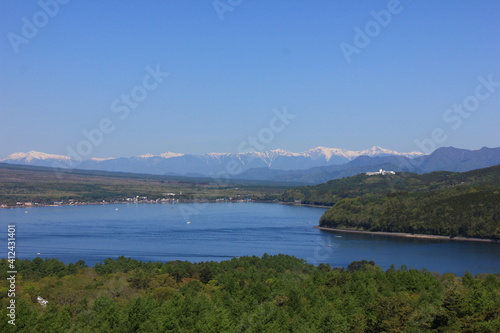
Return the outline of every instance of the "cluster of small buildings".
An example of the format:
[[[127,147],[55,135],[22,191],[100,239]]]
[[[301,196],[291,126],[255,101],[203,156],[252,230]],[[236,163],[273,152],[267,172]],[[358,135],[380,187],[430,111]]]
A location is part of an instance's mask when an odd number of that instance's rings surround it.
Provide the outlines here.
[[[149,200],[147,196],[137,196],[126,198],[124,200],[125,202],[134,203],[157,203],[170,202],[174,202],[177,200],[174,198],[176,194],[174,193],[162,193],[167,197],[156,199],[150,199]]]
[[[33,207],[31,206],[39,205],[38,203],[26,202],[16,202],[16,206]]]
[[[253,200],[249,198],[241,198],[240,195],[237,195],[238,198],[229,197],[225,198],[217,198],[216,197],[215,202],[221,203],[219,202],[252,202]]]
[[[44,206],[78,205],[98,204],[125,203],[178,203],[181,199],[175,197],[182,194],[182,192],[177,193],[162,193],[163,198],[151,199],[146,196],[137,195],[126,198],[109,200],[109,201],[104,200],[88,202],[84,201],[77,201],[74,199],[70,199],[62,201],[55,201],[50,204],[43,204],[28,202],[16,202],[16,207],[32,207],[41,205]],[[238,195],[235,197],[229,197],[210,199],[185,199],[188,201],[204,201],[227,202],[250,202],[252,199]],[[1,203],[0,208],[9,208],[9,205]]]
[[[384,169],[379,169],[379,171],[377,172],[366,172],[365,174],[369,176],[376,175],[393,175],[397,173],[393,171],[382,170]]]

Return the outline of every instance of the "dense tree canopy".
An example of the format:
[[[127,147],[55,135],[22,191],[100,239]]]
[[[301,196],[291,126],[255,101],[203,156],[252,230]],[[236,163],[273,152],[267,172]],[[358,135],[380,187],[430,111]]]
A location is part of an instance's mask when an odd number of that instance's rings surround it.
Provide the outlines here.
[[[453,172],[433,172],[421,175],[407,172],[399,172],[394,175],[389,174],[385,175],[369,176],[364,174],[332,180],[325,183],[312,186],[295,187],[284,192],[281,199],[286,202],[291,202],[298,200],[305,204],[328,205],[333,205],[343,199],[348,198],[355,198],[367,195],[385,196],[392,193],[401,194],[413,192],[422,192],[426,193],[430,191],[443,190],[458,187],[462,188],[470,186],[482,186],[488,188],[494,187],[499,189],[500,185],[500,165],[461,173]]]
[[[353,262],[347,269],[335,268],[322,264],[316,267],[296,258],[284,255],[270,256],[243,257],[221,262],[192,263],[179,261],[163,263],[146,263],[126,258],[108,259],[90,269],[82,262],[66,265],[54,259],[23,260],[19,262],[18,287],[16,294],[16,328],[6,322],[8,285],[4,279],[0,286],[2,306],[0,332],[235,332],[416,332],[427,331],[500,332],[500,278],[494,275],[473,276],[467,272],[462,278],[451,274],[438,275],[427,271],[393,267],[385,271],[368,261]],[[37,295],[50,301],[45,308],[36,302]],[[0,269],[7,271],[7,260],[1,259]]]
[[[296,188],[286,191],[283,197],[285,201],[300,200],[304,203],[334,205],[321,218],[319,226],[371,231],[400,232],[484,238],[500,238],[500,165],[463,173],[437,172],[421,175],[410,173],[399,173],[395,175],[377,175],[373,176],[361,175],[345,178],[314,186]]]
[[[375,231],[400,232],[437,235],[500,239],[500,192],[485,188],[468,187],[423,193],[392,193],[386,196],[367,196],[342,200],[332,207],[321,217],[320,226]]]

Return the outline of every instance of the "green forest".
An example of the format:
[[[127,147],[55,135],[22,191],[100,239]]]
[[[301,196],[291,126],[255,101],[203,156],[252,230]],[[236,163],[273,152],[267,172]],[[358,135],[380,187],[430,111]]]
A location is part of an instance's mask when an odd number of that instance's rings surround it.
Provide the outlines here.
[[[285,202],[292,202],[299,199],[303,204],[324,205],[331,206],[343,199],[361,197],[365,195],[377,195],[384,196],[392,193],[419,192],[428,192],[436,190],[444,190],[456,187],[481,186],[488,189],[495,188],[500,188],[500,165],[461,173],[440,171],[423,174],[418,174],[407,172],[399,172],[394,175],[386,175],[368,176],[364,174],[332,180],[322,184],[297,187],[290,189],[284,191],[281,199]]]
[[[325,227],[372,231],[397,232],[467,237],[500,239],[500,165],[492,167],[463,173],[443,172],[435,172],[421,175],[410,173],[398,173],[394,175],[377,175],[373,176],[361,175],[331,181],[324,184],[296,188],[285,191],[283,201],[301,200],[302,203],[312,204],[333,205],[321,218],[320,226]]]
[[[491,332],[500,332],[500,277],[489,274],[473,275],[467,272],[461,277],[451,274],[438,274],[423,270],[391,267],[385,271],[370,261],[353,262],[346,268],[335,268],[322,264],[316,267],[294,257],[282,255],[259,257],[242,257],[220,262],[191,263],[182,261],[146,263],[127,258],[107,259],[91,268],[82,261],[66,265],[56,259],[17,260],[16,267],[18,271],[16,293],[16,327],[7,323],[8,285],[4,278],[0,284],[2,303],[0,332],[226,332]],[[8,272],[8,262],[2,258],[0,265],[1,271]],[[37,302],[37,295],[49,301],[45,307]]]

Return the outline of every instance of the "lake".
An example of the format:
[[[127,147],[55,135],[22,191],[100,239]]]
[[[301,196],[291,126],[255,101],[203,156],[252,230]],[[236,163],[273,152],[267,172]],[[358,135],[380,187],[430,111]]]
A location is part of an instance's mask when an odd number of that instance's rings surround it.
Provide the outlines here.
[[[314,229],[325,209],[310,207],[260,203],[184,203],[180,204],[122,204],[0,209],[0,217],[4,238],[0,243],[5,247],[2,251],[2,257],[6,257],[7,224],[16,224],[17,258],[54,257],[68,263],[84,259],[89,266],[109,257],[115,258],[121,255],[145,261],[187,260],[193,262],[226,260],[237,256],[287,253],[314,264],[327,263],[333,266],[344,267],[356,260],[373,260],[384,269],[393,264],[397,267],[404,265],[414,268],[423,268],[441,273],[450,272],[461,275],[467,270],[473,273],[500,273],[500,244],[488,243],[416,239],[327,232]]]

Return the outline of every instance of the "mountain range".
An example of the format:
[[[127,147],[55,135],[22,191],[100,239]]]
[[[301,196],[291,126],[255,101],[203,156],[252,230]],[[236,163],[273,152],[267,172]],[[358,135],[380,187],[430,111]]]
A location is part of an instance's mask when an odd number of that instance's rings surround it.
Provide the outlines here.
[[[441,170],[448,171],[466,171],[500,164],[500,148],[482,148],[478,150],[469,150],[450,147],[440,148],[428,155],[417,152],[402,153],[375,146],[365,150],[357,151],[335,148],[318,147],[299,153],[290,152],[282,149],[259,152],[229,153],[212,153],[196,155],[169,152],[158,155],[149,154],[132,157],[110,158],[96,158],[80,161],[67,156],[50,154],[33,151],[26,153],[14,153],[0,160],[4,163],[76,169],[129,172],[169,175],[210,177],[231,177],[235,179],[270,180],[307,183],[318,183],[370,171],[376,171],[380,169],[421,173]]]
[[[113,158],[94,158],[82,161],[78,161],[68,156],[49,154],[33,151],[26,153],[14,153],[0,160],[5,163],[26,164],[38,166],[53,166],[65,168],[91,169],[109,171],[136,172],[155,174],[166,174],[207,176],[214,173],[224,171],[229,163],[241,172],[250,169],[263,167],[278,170],[304,170],[314,167],[343,164],[348,162],[360,156],[404,156],[410,158],[423,155],[418,152],[402,153],[375,146],[361,151],[352,151],[344,149],[334,148],[318,147],[299,153],[295,153],[280,149],[258,152],[226,153],[210,153],[197,155],[169,152],[157,155],[148,154],[131,157]]]

